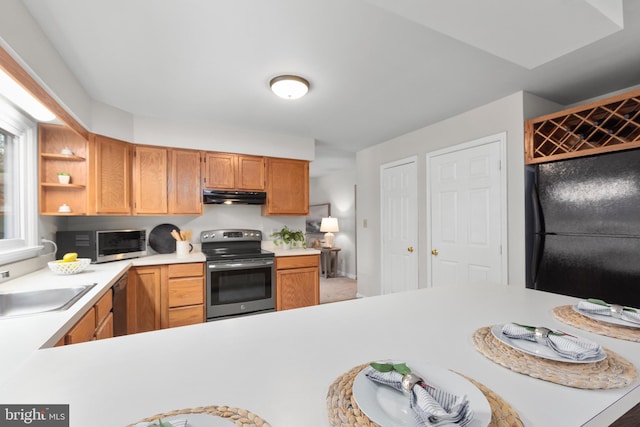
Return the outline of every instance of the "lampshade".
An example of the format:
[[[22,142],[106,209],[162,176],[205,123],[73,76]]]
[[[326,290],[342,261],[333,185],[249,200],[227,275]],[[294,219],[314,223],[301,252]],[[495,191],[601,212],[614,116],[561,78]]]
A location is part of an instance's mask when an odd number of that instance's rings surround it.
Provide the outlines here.
[[[321,232],[339,232],[339,229],[338,222],[337,218],[329,217],[325,217],[327,218],[322,218],[320,229]]]
[[[54,120],[56,117],[45,107],[30,94],[21,86],[0,69],[0,93],[35,119],[39,121],[48,122]]]
[[[322,219],[320,229],[321,232],[325,232],[325,246],[329,248],[333,248],[334,241],[334,237],[333,232],[339,232],[339,230],[337,218],[327,217]]]
[[[273,92],[280,97],[286,99],[298,99],[305,95],[309,89],[309,82],[305,79],[301,77],[292,75],[282,75],[274,78],[270,81],[270,86]]]

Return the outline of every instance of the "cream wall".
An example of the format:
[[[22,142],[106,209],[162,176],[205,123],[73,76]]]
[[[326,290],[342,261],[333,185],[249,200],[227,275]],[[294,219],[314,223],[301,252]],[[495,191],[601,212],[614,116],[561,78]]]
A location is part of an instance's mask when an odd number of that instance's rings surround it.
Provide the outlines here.
[[[427,270],[428,242],[426,218],[426,153],[506,131],[507,138],[506,151],[507,160],[508,242],[508,283],[517,286],[525,286],[524,209],[524,145],[523,112],[524,92],[519,92],[486,105],[358,152],[356,157],[357,169],[357,217],[358,253],[357,257],[358,271],[358,293],[367,296],[380,294],[380,250],[380,166],[383,164],[413,156],[418,156],[418,270],[419,287],[427,287]]]

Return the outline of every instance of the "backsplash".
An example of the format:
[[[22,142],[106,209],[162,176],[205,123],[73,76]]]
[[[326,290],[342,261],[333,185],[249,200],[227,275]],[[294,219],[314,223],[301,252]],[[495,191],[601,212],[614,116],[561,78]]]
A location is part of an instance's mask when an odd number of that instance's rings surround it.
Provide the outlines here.
[[[162,224],[172,224],[183,230],[191,230],[193,234],[191,241],[199,244],[199,237],[201,232],[206,230],[228,228],[255,229],[262,231],[266,241],[270,234],[286,225],[290,228],[305,230],[305,216],[296,216],[290,217],[282,216],[278,217],[262,216],[260,206],[242,205],[205,205],[203,209],[203,215],[198,217],[184,216],[95,216],[63,217],[58,227],[61,230],[122,229],[133,228],[139,228],[147,230],[147,234],[156,226]]]

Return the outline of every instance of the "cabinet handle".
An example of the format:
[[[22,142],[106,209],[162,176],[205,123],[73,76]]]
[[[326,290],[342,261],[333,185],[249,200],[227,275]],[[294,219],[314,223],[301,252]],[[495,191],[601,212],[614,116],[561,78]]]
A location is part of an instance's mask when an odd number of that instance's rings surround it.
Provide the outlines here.
[[[412,246],[407,249],[409,251],[407,252],[413,253],[414,249]]]
[[[440,252],[436,249],[434,249],[431,251],[432,255],[437,256],[439,253]]]

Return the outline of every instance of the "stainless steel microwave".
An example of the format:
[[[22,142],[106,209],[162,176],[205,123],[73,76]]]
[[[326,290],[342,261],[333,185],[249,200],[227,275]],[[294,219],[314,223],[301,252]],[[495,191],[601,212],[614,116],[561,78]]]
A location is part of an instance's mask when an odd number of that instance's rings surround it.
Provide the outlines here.
[[[126,230],[103,230],[81,231],[60,231],[56,232],[56,237],[57,251],[56,258],[59,259],[66,253],[71,252],[76,252],[80,258],[89,258],[95,263],[100,263],[125,259],[134,258],[147,255],[146,238],[146,231],[141,229],[130,229]]]

